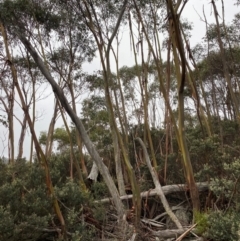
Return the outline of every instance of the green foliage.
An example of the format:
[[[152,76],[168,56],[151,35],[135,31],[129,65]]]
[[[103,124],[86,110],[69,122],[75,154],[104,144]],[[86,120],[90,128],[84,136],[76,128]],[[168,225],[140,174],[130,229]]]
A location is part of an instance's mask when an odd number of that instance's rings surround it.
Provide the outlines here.
[[[45,174],[43,168],[37,163],[30,164],[23,160],[21,160],[12,165],[7,165],[1,164],[0,173],[0,240],[14,241],[25,240],[58,240],[58,234],[55,230],[60,228],[60,224],[53,209],[52,197],[48,195],[45,182]],[[91,240],[96,234],[94,227],[90,226],[84,221],[85,209],[91,210],[93,217],[97,219],[103,220],[104,214],[103,208],[98,210],[92,200],[90,193],[82,190],[77,181],[68,179],[68,170],[69,160],[67,157],[54,155],[49,164],[50,167],[52,180],[57,198],[66,223],[67,231],[72,234],[71,240]]]
[[[56,29],[59,27],[61,18],[57,15],[55,13],[51,12],[51,8],[47,3],[47,1],[42,1],[40,5],[37,1],[21,0],[14,0],[16,1],[9,0],[5,0],[0,3],[0,18],[2,22],[4,22],[6,26],[10,26],[10,25],[14,26],[21,19],[22,23],[27,20],[27,18],[30,20],[34,20],[45,27],[46,30],[49,31],[52,29]]]
[[[46,131],[42,131],[41,133],[40,131],[39,143],[43,145],[46,145],[47,141],[47,132]]]
[[[201,235],[208,239],[215,241],[215,240],[220,241],[238,241],[239,237],[238,233],[240,221],[240,216],[238,213],[234,212],[229,212],[225,213],[222,211],[217,211],[219,212],[201,213],[195,213],[194,215],[195,221],[197,224],[197,234]]]
[[[57,145],[57,150],[62,153],[70,149],[70,143],[69,136],[65,128],[64,127],[60,127],[55,129],[53,135],[53,140]],[[72,143],[74,146],[74,148],[77,144],[76,139],[76,130],[75,128],[71,128],[70,131],[70,136]],[[39,144],[46,145],[47,141],[47,132],[44,131],[40,133],[39,141],[41,143]]]
[[[195,212],[194,215],[194,220],[196,224],[197,222],[197,228],[196,226],[197,234],[201,235],[204,234],[209,227],[208,219],[208,215],[207,213]]]
[[[238,213],[234,213],[228,212],[229,213],[219,212],[213,212],[208,217],[208,219],[209,227],[204,235],[206,237],[212,240],[223,241],[227,241],[225,240],[232,241],[238,241],[239,237],[238,233],[240,222],[240,217]]]
[[[89,136],[96,146],[102,157],[106,156],[107,155],[111,152],[113,147],[112,144],[112,138],[110,130],[109,121],[109,117],[107,109],[106,104],[105,98],[101,96],[97,96],[93,95],[83,101],[82,112],[83,119],[82,120],[85,127],[88,131]]]
[[[31,166],[23,161],[20,161],[12,166],[7,166],[4,174],[2,168],[0,175],[6,177],[2,181],[0,189],[0,195],[1,217],[0,233],[3,233],[4,240],[20,240],[24,239],[31,240],[37,240],[42,234],[42,229],[48,228],[48,224],[51,218],[51,204],[50,199],[46,194],[43,176],[43,170],[35,165]],[[10,228],[7,231],[4,225],[6,225]]]
[[[3,240],[11,240],[9,239],[13,236],[14,230],[14,219],[10,211],[8,206],[5,207],[5,208],[2,206],[0,206],[0,239]]]
[[[235,208],[236,211],[239,211],[240,209],[239,203],[240,199],[239,195],[240,187],[239,179],[240,175],[240,160],[235,158],[232,162],[228,164],[226,163],[223,164],[224,175],[223,177],[219,177],[211,178],[211,183],[210,187],[211,189],[217,197],[222,199],[229,203],[229,207],[231,203],[231,208]]]
[[[92,186],[91,187],[91,192],[93,193],[93,197],[97,199],[105,197],[108,197],[109,195],[109,194],[106,184],[103,182],[94,182]]]

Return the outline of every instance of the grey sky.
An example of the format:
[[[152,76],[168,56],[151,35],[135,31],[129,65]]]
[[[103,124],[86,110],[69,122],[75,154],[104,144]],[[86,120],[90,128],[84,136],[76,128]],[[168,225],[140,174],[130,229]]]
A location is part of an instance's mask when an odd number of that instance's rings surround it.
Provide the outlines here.
[[[191,48],[196,44],[201,42],[204,36],[205,32],[205,23],[199,18],[198,13],[203,19],[203,4],[204,6],[205,12],[209,23],[214,22],[214,17],[212,11],[212,6],[210,0],[189,0],[183,12],[183,16],[193,23],[193,27],[192,36],[190,42]],[[35,127],[37,135],[39,136],[40,132],[48,130],[49,125],[52,115],[54,103],[52,94],[48,98],[37,103],[37,112],[42,117],[36,122]],[[134,62],[134,57],[130,47],[129,38],[129,34],[127,30],[126,30],[120,45],[119,58],[119,63],[120,67],[124,65],[132,66]],[[225,7],[225,18],[226,24],[231,22],[235,14],[239,12],[239,8],[233,4],[236,1],[230,0],[224,0]],[[7,149],[7,136],[8,134],[6,129],[0,124],[0,156],[3,155],[7,157],[8,150]],[[96,58],[89,64],[84,64],[84,70],[91,73],[95,70],[102,68],[100,62],[98,58]],[[30,135],[27,131],[24,147],[24,155],[27,159],[29,158],[30,142]],[[20,133],[20,126],[15,119],[15,152],[17,156],[18,141]],[[15,114],[21,119],[23,114],[21,108],[15,104]],[[218,8],[219,14],[222,18],[221,0],[216,2]],[[51,87],[49,86],[44,94],[47,95],[51,92]],[[62,121],[58,120],[56,127],[62,126]],[[114,66],[112,71],[115,71]]]

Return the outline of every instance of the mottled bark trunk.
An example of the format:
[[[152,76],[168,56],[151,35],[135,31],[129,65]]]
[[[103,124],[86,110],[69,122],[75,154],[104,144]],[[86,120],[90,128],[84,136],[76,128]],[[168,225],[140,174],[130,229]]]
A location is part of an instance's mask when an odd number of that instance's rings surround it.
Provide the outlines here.
[[[20,136],[18,146],[19,144],[18,149],[18,154],[17,159],[21,159],[23,155],[23,147],[25,136],[27,124],[27,119],[25,114],[24,117],[22,124]]]
[[[52,198],[53,202],[53,206],[60,223],[62,227],[62,233],[65,238],[66,231],[65,222],[65,221],[61,212],[57,198],[55,197],[54,190],[51,179],[50,172],[48,165],[48,163],[46,157],[43,152],[36,136],[35,130],[34,130],[32,121],[29,114],[28,109],[28,107],[25,102],[24,99],[21,89],[18,83],[17,71],[16,70],[15,66],[11,63],[11,68],[13,80],[18,94],[21,102],[22,108],[26,117],[30,131],[32,135],[35,146],[36,152],[40,162],[43,164],[45,172],[46,182],[47,187],[49,192],[49,194]],[[11,56],[8,47],[7,39],[7,35],[3,26],[1,26],[2,31],[4,36],[4,40],[7,54],[8,54],[8,58],[11,59]]]
[[[112,178],[109,173],[108,169],[107,169],[93,144],[90,139],[81,121],[70,106],[62,90],[59,86],[55,81],[44,64],[31,44],[19,31],[17,34],[20,40],[32,56],[35,62],[39,68],[42,73],[51,85],[54,92],[58,98],[61,104],[69,115],[76,127],[79,132],[84,143],[89,153],[93,159],[96,163],[110,192],[117,210],[119,218],[122,218],[124,214],[124,208],[122,203],[119,197],[119,194]]]
[[[50,123],[47,135],[46,145],[45,150],[45,154],[47,158],[51,158],[50,157],[52,153],[53,139],[54,130],[57,116],[58,109],[57,100],[55,100],[54,108],[54,112]]]
[[[116,170],[116,174],[118,186],[119,193],[120,195],[124,195],[126,194],[125,189],[123,174],[121,162],[120,155],[120,150],[118,142],[118,140],[117,136],[115,132],[113,132],[113,137],[114,153],[114,157]]]

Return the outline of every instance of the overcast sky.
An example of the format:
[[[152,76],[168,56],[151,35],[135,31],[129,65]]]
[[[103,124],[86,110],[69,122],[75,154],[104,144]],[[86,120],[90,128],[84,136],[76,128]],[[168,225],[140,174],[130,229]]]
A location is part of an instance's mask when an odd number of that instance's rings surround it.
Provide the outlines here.
[[[203,18],[203,7],[204,5],[205,13],[209,23],[214,22],[214,17],[213,15],[211,1],[209,0],[189,0],[183,12],[183,16],[193,23],[193,27],[192,36],[190,40],[190,46],[192,47],[198,43],[202,42],[205,32],[205,23],[200,19]],[[47,131],[49,126],[50,121],[52,116],[53,108],[53,96],[51,95],[50,97],[37,103],[37,112],[41,117],[36,123],[35,127],[37,135],[39,135],[41,131]],[[134,57],[130,47],[129,38],[128,39],[129,34],[126,29],[126,31],[123,36],[124,37],[121,42],[119,56],[119,61],[120,67],[124,65],[132,66],[134,62]],[[232,20],[235,14],[238,13],[240,8],[234,5],[235,1],[231,0],[223,0],[225,5],[225,18],[226,24],[231,23]],[[7,148],[7,142],[2,141],[7,137],[7,129],[0,125],[0,156],[7,156],[8,151]],[[84,64],[83,66],[85,71],[92,73],[92,72],[101,68],[100,60],[96,58],[89,64]],[[24,148],[24,156],[29,160],[30,140],[30,135],[27,131]],[[20,126],[15,119],[15,153],[17,156],[18,145],[18,141],[20,133]],[[21,108],[16,105],[15,114],[21,118],[23,114]],[[221,2],[220,0],[216,2],[218,9],[219,14],[222,18],[222,9]],[[43,93],[47,96],[51,91],[50,85],[47,90]],[[62,126],[62,122],[58,121],[56,126],[58,127]],[[113,68],[112,71],[116,71]]]

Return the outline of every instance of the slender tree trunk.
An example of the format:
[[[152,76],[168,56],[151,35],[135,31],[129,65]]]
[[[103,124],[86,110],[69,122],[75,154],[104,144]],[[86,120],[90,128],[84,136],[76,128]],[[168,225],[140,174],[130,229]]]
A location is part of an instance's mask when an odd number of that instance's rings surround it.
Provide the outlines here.
[[[122,85],[119,74],[119,70],[118,55],[118,46],[117,48],[117,53],[112,49],[113,54],[116,62],[116,71],[117,83],[120,94],[121,104],[122,109],[123,113],[123,118],[122,122],[123,122],[124,129],[123,134],[124,132],[124,137],[126,148],[127,148],[129,144],[128,131],[128,123],[126,111],[125,104],[125,102],[123,94]]]
[[[83,148],[82,146],[82,142],[80,134],[77,129],[77,136],[76,134],[78,148],[80,156],[80,161],[82,169],[83,174],[87,177],[88,174],[84,159],[84,157],[82,149]],[[69,85],[69,89],[71,94],[72,102],[73,111],[74,111],[77,116],[77,113],[75,100],[73,87],[72,82]]]
[[[20,31],[18,31],[17,34],[20,40],[32,56],[35,62],[39,68],[42,73],[51,85],[55,94],[58,98],[61,104],[69,115],[76,127],[80,134],[89,153],[98,166],[99,170],[102,175],[105,182],[112,197],[116,208],[118,213],[118,217],[122,220],[124,213],[124,208],[122,203],[119,197],[119,194],[115,185],[112,178],[93,144],[89,138],[85,129],[81,121],[70,106],[62,90],[52,77],[45,65],[36,52],[29,41],[22,35]]]
[[[120,155],[120,150],[118,142],[118,138],[116,132],[113,132],[113,144],[115,148],[114,149],[114,157],[116,169],[116,175],[118,184],[118,188],[120,196],[124,195],[126,194],[125,189],[123,174]]]
[[[143,149],[143,150],[147,164],[148,167],[152,177],[155,187],[160,198],[162,203],[165,210],[169,216],[179,229],[181,229],[183,228],[181,224],[177,218],[176,216],[171,209],[165,196],[163,192],[162,187],[158,179],[158,174],[157,176],[156,172],[152,166],[148,155],[147,150],[142,140],[138,137],[139,138],[136,138],[139,142]]]
[[[59,107],[64,124],[69,138],[70,148],[70,178],[73,179],[73,164],[75,164],[75,165],[79,179],[80,185],[82,187],[86,190],[86,186],[83,179],[82,173],[80,168],[79,163],[76,158],[74,152],[72,139],[70,130],[69,128],[65,117],[61,106],[59,102],[56,97],[57,103],[57,104]]]
[[[36,85],[36,80],[32,72],[30,65],[30,57],[28,53],[27,54],[27,61],[29,72],[31,76],[32,86],[32,119],[33,129],[35,125],[36,115],[35,117],[36,113],[36,87],[35,89]],[[34,145],[33,141],[33,137],[31,135],[30,146],[30,153],[29,160],[30,164],[32,164],[33,156],[33,149]]]
[[[13,111],[14,107],[14,83],[13,85],[10,96],[9,103],[8,123],[9,131],[9,140],[10,154],[11,152],[10,159],[10,163],[14,164],[14,115]],[[9,59],[10,55],[8,54],[7,54]],[[11,62],[11,59],[10,60]]]
[[[114,115],[111,97],[110,94],[110,85],[112,77],[110,67],[110,50],[112,46],[112,42],[117,32],[125,10],[127,4],[127,0],[125,0],[114,29],[112,34],[108,42],[105,56],[104,57],[105,46],[102,44],[105,42],[102,35],[103,34],[101,29],[99,26],[98,21],[94,7],[90,5],[90,8],[89,7],[85,0],[84,3],[85,7],[88,13],[86,17],[88,18],[87,24],[93,35],[97,44],[100,56],[101,64],[102,64],[105,87],[105,95],[107,106],[109,113],[109,118],[110,126],[111,130],[116,132],[118,138],[118,142],[121,150],[128,174],[129,179],[131,184],[133,195],[133,205],[135,209],[135,223],[137,227],[140,221],[141,205],[140,192],[139,187],[137,183],[135,174],[129,159],[128,152],[125,146],[121,135],[118,130]],[[82,13],[86,15],[86,10],[81,9]],[[94,25],[93,17],[96,21],[98,25]],[[90,9],[92,10],[94,14],[90,15]],[[104,63],[106,58],[106,64]],[[95,33],[98,32],[98,34]]]
[[[112,129],[112,135],[114,151],[114,157],[116,174],[118,186],[118,188],[120,195],[122,195],[126,194],[122,167],[121,160],[120,149],[118,141],[118,137],[117,134],[113,128]],[[128,145],[128,136],[127,132],[126,125],[124,127],[123,122],[121,116],[119,104],[120,101],[118,101],[116,87],[115,89],[115,85],[113,88],[113,94],[114,96],[116,109],[118,116],[122,132],[124,140],[125,140],[125,146],[127,149]],[[119,86],[120,94],[121,92],[121,85],[120,83],[118,71],[119,71],[118,66],[118,55],[116,55],[112,47],[112,52],[113,52],[116,63],[117,78]],[[125,110],[124,102],[122,102],[122,104],[124,111],[124,115],[126,115]],[[122,96],[121,100],[124,101],[123,96]],[[127,121],[126,118],[125,121]]]
[[[45,154],[47,158],[50,158],[52,154],[53,138],[54,130],[57,116],[58,110],[57,99],[55,99],[54,108],[53,116],[52,117],[49,127],[47,137],[46,143]]]
[[[33,127],[33,124],[28,111],[28,107],[25,102],[24,99],[21,89],[18,83],[18,82],[17,72],[12,62],[11,66],[12,75],[15,86],[19,96],[21,102],[22,108],[26,117],[34,142],[37,155],[39,159],[42,163],[44,167],[46,180],[46,184],[49,192],[49,195],[51,195],[53,201],[53,205],[57,216],[62,227],[62,233],[65,238],[66,232],[65,221],[59,206],[58,201],[54,193],[54,189],[52,183],[49,169],[48,164],[46,157],[43,152],[39,143],[36,136],[35,131]],[[3,26],[1,26],[2,31],[3,33],[6,50],[9,59],[11,59],[11,56],[8,47],[7,39],[7,35]]]
[[[211,1],[213,6],[215,19],[216,20],[217,28],[218,42],[220,50],[223,66],[224,75],[228,86],[231,98],[233,105],[234,111],[236,114],[238,123],[240,123],[239,103],[238,102],[234,93],[228,67],[227,64],[225,53],[225,48],[224,50],[223,43],[221,37],[221,31],[218,18],[218,12],[214,0]]]
[[[7,112],[8,124],[9,133],[8,138],[9,157],[9,161],[12,165],[14,162],[14,117],[13,113],[15,97],[15,95],[14,97],[15,91],[14,78],[12,83],[10,92],[9,94],[5,86],[3,84],[3,87],[8,98],[8,105],[7,109],[5,108]],[[7,60],[10,66],[12,73],[12,59],[10,54],[8,41],[7,34],[6,35],[5,29],[2,23],[0,23],[0,27],[1,33],[2,34],[5,47],[6,54],[7,56]]]
[[[135,8],[137,11],[138,17],[142,25],[143,32],[145,36],[155,61],[159,78],[161,90],[166,101],[168,106],[169,112],[172,118],[173,124],[174,125],[179,146],[182,152],[183,158],[183,165],[185,172],[187,184],[189,185],[190,193],[194,210],[198,211],[200,207],[198,190],[196,188],[192,167],[190,160],[185,138],[184,131],[184,101],[183,90],[182,90],[184,86],[182,81],[185,77],[185,73],[180,74],[180,70],[177,76],[178,82],[180,85],[178,100],[179,99],[179,124],[177,127],[171,107],[169,103],[161,74],[161,71],[159,66],[159,62],[154,51],[151,43],[148,36],[143,22],[142,17],[135,0],[134,1]],[[170,25],[172,29],[170,33],[175,35],[171,37],[173,44],[173,52],[175,50],[174,56],[175,64],[176,68],[181,69],[178,62],[178,57],[176,51],[177,45],[179,52],[181,49],[181,57],[183,58],[186,56],[182,56],[184,53],[182,39],[180,42],[181,35],[177,21],[176,13],[173,8],[172,0],[168,0],[168,7],[172,17]],[[184,66],[186,59],[182,59],[182,70],[186,70],[186,66]],[[176,37],[176,33],[178,38],[178,42],[176,43]],[[174,9],[178,9],[178,5]]]
[[[170,123],[171,118],[169,116],[169,111],[167,103],[165,101],[165,129],[166,129],[165,133],[166,137],[165,142],[165,154],[164,173],[164,182],[166,185],[167,175],[167,169],[168,161],[169,147],[170,139],[169,141],[170,135],[170,129],[171,121]],[[170,84],[171,78],[171,68],[170,61],[171,55],[170,57],[171,46],[171,42],[169,39],[168,44],[167,62],[166,81],[166,89],[167,99],[169,99]]]
[[[18,154],[17,159],[21,159],[23,155],[23,147],[25,136],[27,125],[27,119],[25,114],[24,117],[22,124],[20,136],[19,140],[18,149]]]
[[[143,43],[142,39],[140,45],[141,43],[142,63],[142,68],[143,70],[142,77],[141,79],[140,69],[138,65],[137,57],[137,53],[135,45],[134,37],[132,27],[131,17],[129,13],[129,22],[132,45],[134,53],[135,64],[137,68],[137,74],[139,85],[141,90],[141,94],[144,112],[144,140],[145,144],[148,141],[151,153],[151,156],[154,168],[158,167],[157,166],[157,163],[153,146],[149,124],[148,105],[148,92],[147,87],[148,79],[148,70],[146,65],[149,63],[150,57],[150,51],[148,55],[148,60],[146,64],[145,64],[144,60],[143,51]]]
[[[68,86],[71,97],[72,102],[72,106],[73,110],[77,116],[76,100],[75,99],[73,82],[72,78],[72,74],[75,57],[75,54],[73,50],[72,39],[72,31],[70,27],[69,31],[70,49],[70,56],[68,72],[67,81]],[[83,153],[82,148],[83,150],[82,142],[80,134],[77,129],[77,136],[76,134],[77,141],[78,151],[79,149],[80,161],[81,165],[83,174],[87,177],[88,176],[88,172],[86,167]]]
[[[199,211],[200,206],[198,188],[197,190],[195,180],[194,178],[192,166],[188,149],[186,141],[185,133],[184,118],[184,84],[186,76],[186,59],[184,51],[183,43],[180,30],[179,21],[176,13],[173,7],[172,0],[169,0],[168,4],[168,8],[171,13],[172,18],[169,22],[170,28],[170,37],[172,41],[173,45],[172,46],[176,72],[178,84],[178,121],[179,143],[180,149],[182,153],[183,161],[183,165],[185,172],[186,179],[189,186],[191,199],[192,199],[193,209],[195,211]],[[179,58],[177,53],[179,53],[181,60],[181,65],[179,59]],[[180,65],[181,69],[182,73],[180,71]]]

